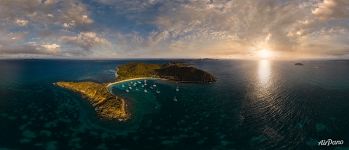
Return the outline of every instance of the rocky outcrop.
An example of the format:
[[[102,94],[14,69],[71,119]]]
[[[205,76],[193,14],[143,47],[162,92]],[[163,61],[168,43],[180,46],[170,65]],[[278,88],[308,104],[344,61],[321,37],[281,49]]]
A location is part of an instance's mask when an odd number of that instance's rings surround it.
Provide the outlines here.
[[[124,99],[116,97],[109,92],[106,85],[92,82],[58,82],[54,85],[79,93],[83,96],[86,97],[93,106],[100,117],[101,116],[102,118],[109,119],[125,120],[130,117],[129,113],[127,111],[127,105]]]

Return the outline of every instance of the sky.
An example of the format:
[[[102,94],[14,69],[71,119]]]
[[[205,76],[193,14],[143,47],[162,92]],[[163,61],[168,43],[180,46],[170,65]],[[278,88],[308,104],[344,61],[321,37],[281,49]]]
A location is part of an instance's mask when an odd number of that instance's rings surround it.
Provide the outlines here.
[[[259,51],[266,50],[271,53],[273,58],[278,59],[311,58],[349,58],[349,0],[0,0],[0,58],[239,58],[258,58]]]

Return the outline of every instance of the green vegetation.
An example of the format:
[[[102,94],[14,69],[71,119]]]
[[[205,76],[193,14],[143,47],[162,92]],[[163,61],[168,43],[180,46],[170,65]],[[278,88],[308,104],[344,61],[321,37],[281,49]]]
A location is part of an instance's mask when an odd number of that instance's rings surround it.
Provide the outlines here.
[[[117,79],[118,81],[128,79],[145,77],[162,78],[175,81],[184,82],[207,83],[213,82],[216,81],[214,76],[202,70],[193,67],[186,64],[176,63],[160,64],[156,64],[134,63],[129,63],[127,64],[121,65],[117,68],[117,72],[118,76]]]
[[[156,73],[155,69],[156,70],[161,68],[161,65],[157,64],[153,64],[135,63],[130,63],[122,65],[121,65],[117,68],[117,72],[118,76],[117,80],[122,80],[134,78],[141,77],[159,77]]]

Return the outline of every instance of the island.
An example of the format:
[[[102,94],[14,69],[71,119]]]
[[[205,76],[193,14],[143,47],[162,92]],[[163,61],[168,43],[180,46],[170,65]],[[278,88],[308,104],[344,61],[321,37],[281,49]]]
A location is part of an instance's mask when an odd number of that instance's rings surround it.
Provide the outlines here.
[[[119,66],[117,69],[117,81],[125,80],[135,78],[141,78],[145,77],[158,78],[170,80],[179,82],[198,83],[208,83],[215,82],[216,80],[214,76],[209,73],[194,67],[187,64],[179,63],[156,64],[134,63],[127,63],[129,64],[124,64]]]
[[[305,64],[300,63],[296,63],[293,65],[299,66],[303,66]]]
[[[142,78],[146,79],[146,78],[170,80],[172,81],[190,83],[211,83],[216,81],[215,77],[209,73],[194,67],[187,64],[179,63],[153,64],[138,63],[130,63],[119,65],[116,69],[116,73],[117,75],[115,83],[119,83],[124,81]],[[117,120],[121,121],[128,120],[131,116],[131,114],[127,108],[127,103],[123,97],[113,95],[109,90],[111,83],[80,82],[57,82],[53,85],[78,93],[88,100],[92,105],[97,113],[101,118],[113,120]]]

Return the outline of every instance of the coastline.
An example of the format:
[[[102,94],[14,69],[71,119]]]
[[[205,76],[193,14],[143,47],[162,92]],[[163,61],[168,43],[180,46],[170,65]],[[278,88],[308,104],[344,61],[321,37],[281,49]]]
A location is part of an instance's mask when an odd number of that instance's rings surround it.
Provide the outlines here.
[[[96,83],[92,82],[55,82],[54,85],[71,91],[77,93],[78,93],[85,99],[89,101],[89,102],[94,108],[98,115],[105,119],[112,120],[116,119],[120,121],[124,121],[129,119],[131,114],[127,109],[127,100],[126,100],[122,97],[115,95],[110,92],[108,88],[105,87],[105,84]]]
[[[113,85],[122,83],[130,81],[139,80],[148,80],[146,79],[151,80],[165,80],[170,81],[169,79],[161,78],[147,77],[137,77],[139,78],[135,78],[127,79],[119,81],[108,83],[106,87],[107,87],[108,91],[111,93],[109,90],[110,86],[114,86]]]

